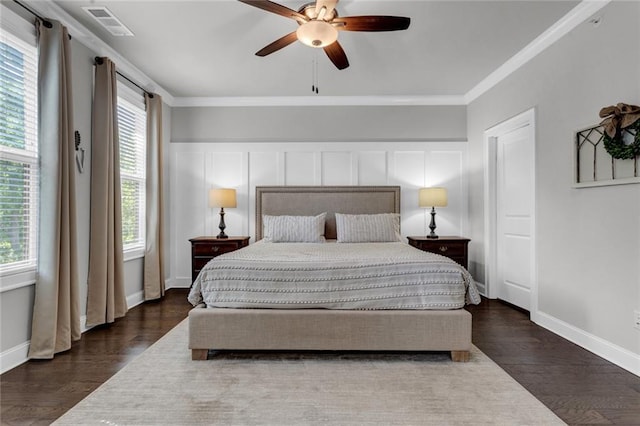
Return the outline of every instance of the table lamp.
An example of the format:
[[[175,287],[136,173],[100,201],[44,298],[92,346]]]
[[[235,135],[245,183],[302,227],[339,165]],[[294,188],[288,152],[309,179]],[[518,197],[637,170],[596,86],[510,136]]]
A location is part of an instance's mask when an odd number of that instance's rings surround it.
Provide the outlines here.
[[[427,188],[421,188],[418,195],[420,207],[427,208],[431,207],[431,221],[429,227],[431,231],[427,238],[437,239],[439,237],[435,232],[436,227],[435,218],[436,213],[435,211],[435,207],[447,207],[447,192],[446,188],[438,187],[429,187]]]
[[[220,232],[216,237],[222,239],[229,237],[223,232],[226,227],[224,220],[224,208],[233,208],[237,207],[236,196],[236,189],[220,188],[217,189],[210,189],[209,194],[209,206],[213,208],[220,207],[220,221],[219,226]]]

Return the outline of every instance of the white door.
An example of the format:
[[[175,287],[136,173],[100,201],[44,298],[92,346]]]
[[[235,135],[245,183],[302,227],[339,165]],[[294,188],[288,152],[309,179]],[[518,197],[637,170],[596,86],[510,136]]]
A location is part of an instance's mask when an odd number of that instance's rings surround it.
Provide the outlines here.
[[[534,184],[534,134],[531,128],[532,124],[528,123],[522,127],[497,135],[496,140],[496,223],[496,271],[497,297],[514,305],[530,311],[533,274],[533,248]]]

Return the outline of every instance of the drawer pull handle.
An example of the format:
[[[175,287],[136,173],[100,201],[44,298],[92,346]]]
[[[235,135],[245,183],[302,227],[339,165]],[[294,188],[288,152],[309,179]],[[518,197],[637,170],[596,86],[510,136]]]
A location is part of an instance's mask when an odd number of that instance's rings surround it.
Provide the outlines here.
[[[213,246],[212,249],[213,252],[217,252],[219,251],[219,247],[217,246]]]
[[[448,247],[446,246],[440,246],[439,249],[441,252],[445,252],[448,251]]]

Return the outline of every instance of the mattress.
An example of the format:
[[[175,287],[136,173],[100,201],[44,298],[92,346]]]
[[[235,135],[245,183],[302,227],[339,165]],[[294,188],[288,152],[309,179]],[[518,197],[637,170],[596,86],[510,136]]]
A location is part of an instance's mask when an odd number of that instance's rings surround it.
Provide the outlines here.
[[[377,243],[272,243],[260,241],[242,249],[216,257],[205,266],[193,284],[188,299],[194,306],[204,302],[207,307],[244,308],[305,309],[313,308],[336,309],[426,309],[437,310],[462,308],[466,303],[479,304],[480,297],[472,277],[462,266],[443,256],[422,251],[401,242]]]

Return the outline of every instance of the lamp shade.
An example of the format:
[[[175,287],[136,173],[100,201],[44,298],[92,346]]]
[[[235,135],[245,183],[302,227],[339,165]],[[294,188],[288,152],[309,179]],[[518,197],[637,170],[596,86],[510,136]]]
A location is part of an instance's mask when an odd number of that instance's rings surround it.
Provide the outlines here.
[[[418,195],[419,201],[419,206],[424,208],[435,207],[443,207],[447,206],[448,201],[446,188],[438,187],[431,187],[427,188],[421,188]]]
[[[212,207],[233,208],[237,207],[236,196],[236,189],[220,188],[218,189],[210,189],[209,194],[209,206]]]

